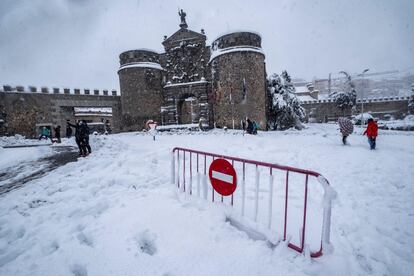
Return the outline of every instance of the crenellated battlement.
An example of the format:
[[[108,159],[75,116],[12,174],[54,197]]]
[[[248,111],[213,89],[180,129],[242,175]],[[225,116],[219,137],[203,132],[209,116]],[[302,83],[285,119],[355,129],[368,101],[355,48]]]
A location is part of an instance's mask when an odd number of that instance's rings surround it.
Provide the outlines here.
[[[0,85],[0,92],[11,93],[22,93],[45,94],[52,94],[75,95],[79,95],[102,96],[121,96],[116,89],[109,90],[103,89],[104,90],[96,89],[85,89],[73,88],[62,87],[64,88],[41,86],[43,87],[15,85],[17,86],[9,85]]]

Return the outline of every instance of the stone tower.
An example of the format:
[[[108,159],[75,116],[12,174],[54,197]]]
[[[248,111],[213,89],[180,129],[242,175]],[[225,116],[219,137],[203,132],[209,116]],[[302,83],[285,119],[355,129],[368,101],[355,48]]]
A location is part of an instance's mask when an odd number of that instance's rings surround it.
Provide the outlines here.
[[[127,131],[142,130],[149,119],[160,121],[160,113],[162,102],[162,87],[163,69],[160,64],[160,55],[154,51],[145,49],[137,49],[124,52],[120,54],[120,68],[118,71],[120,83],[122,114],[122,130]]]
[[[266,91],[266,85],[265,56],[261,48],[261,38],[259,34],[248,32],[235,32],[223,35],[213,41],[211,48],[211,54],[210,61],[212,76],[212,82],[213,106],[214,120],[217,126],[225,126],[239,128],[241,127],[240,121],[247,117],[259,123],[261,129],[266,129],[267,120],[266,117],[266,106],[267,102]]]

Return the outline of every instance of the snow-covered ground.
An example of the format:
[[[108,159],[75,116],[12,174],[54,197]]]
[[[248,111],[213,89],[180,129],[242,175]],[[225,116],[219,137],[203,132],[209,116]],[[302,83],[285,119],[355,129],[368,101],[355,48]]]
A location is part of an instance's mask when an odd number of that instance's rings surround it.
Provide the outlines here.
[[[309,124],[304,131],[269,132],[242,136],[240,132],[211,131],[206,133],[160,134],[154,142],[151,136],[135,133],[91,137],[92,155],[61,167],[46,175],[0,197],[0,275],[309,275],[409,275],[414,269],[414,184],[414,132],[381,131],[377,143],[378,150],[370,151],[362,128],[356,128],[355,133],[349,137],[350,146],[343,146],[336,125]],[[264,241],[252,239],[244,232],[231,225],[227,220],[228,210],[220,204],[213,204],[193,196],[181,194],[170,182],[171,149],[178,146],[314,170],[324,175],[339,195],[333,203],[331,241],[334,250],[318,259],[310,259],[289,249],[282,243],[273,248]],[[0,151],[1,161],[20,149],[9,149],[7,155]]]

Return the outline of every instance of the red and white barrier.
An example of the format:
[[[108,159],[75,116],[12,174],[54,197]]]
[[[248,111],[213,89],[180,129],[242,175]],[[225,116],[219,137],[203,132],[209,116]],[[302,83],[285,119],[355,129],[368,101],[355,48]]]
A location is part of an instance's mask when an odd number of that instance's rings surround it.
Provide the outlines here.
[[[322,257],[324,247],[330,244],[330,233],[331,201],[335,192],[331,189],[327,180],[317,172],[286,166],[205,152],[177,147],[172,150],[171,177],[171,182],[183,192],[216,202],[220,202],[230,206],[243,218],[249,220],[259,228],[266,228],[267,232],[273,233],[272,240],[286,241],[289,247],[299,252],[310,251],[310,257]],[[228,196],[223,196],[217,193],[208,178],[211,163],[218,158],[228,160],[235,169],[234,179],[237,179],[237,188],[234,193]],[[261,183],[261,176],[268,174],[268,183]],[[230,177],[217,172],[213,174],[220,179]],[[192,181],[196,182],[195,188]]]

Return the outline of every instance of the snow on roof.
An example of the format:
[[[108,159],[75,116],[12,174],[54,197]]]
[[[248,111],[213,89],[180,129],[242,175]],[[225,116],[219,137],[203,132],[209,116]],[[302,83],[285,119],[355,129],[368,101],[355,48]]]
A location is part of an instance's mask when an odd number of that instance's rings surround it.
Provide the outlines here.
[[[223,33],[222,33],[216,37],[212,40],[211,41],[213,42],[220,38],[221,37],[231,34],[236,33],[252,33],[257,35],[261,38],[262,38],[261,34],[255,31],[249,30],[229,30],[231,31],[227,31]]]
[[[309,87],[303,86],[295,86],[295,93],[303,93],[310,92],[308,88]]]
[[[74,112],[77,113],[91,113],[89,112],[98,113],[112,113],[112,108],[110,107],[74,107]]]
[[[203,79],[199,81],[190,82],[180,83],[176,83],[172,84],[168,83],[164,86],[164,88],[168,87],[179,86],[185,86],[189,85],[198,84],[206,83],[208,82],[204,79]]]
[[[135,62],[131,63],[128,63],[120,66],[118,72],[123,69],[130,68],[149,68],[161,70],[164,70],[160,64],[159,63],[149,62]]]
[[[224,54],[226,54],[236,52],[254,52],[259,53],[265,55],[262,49],[258,47],[250,46],[235,46],[233,47],[226,48],[224,49],[220,49],[212,52],[209,62],[209,63],[215,58]]]

